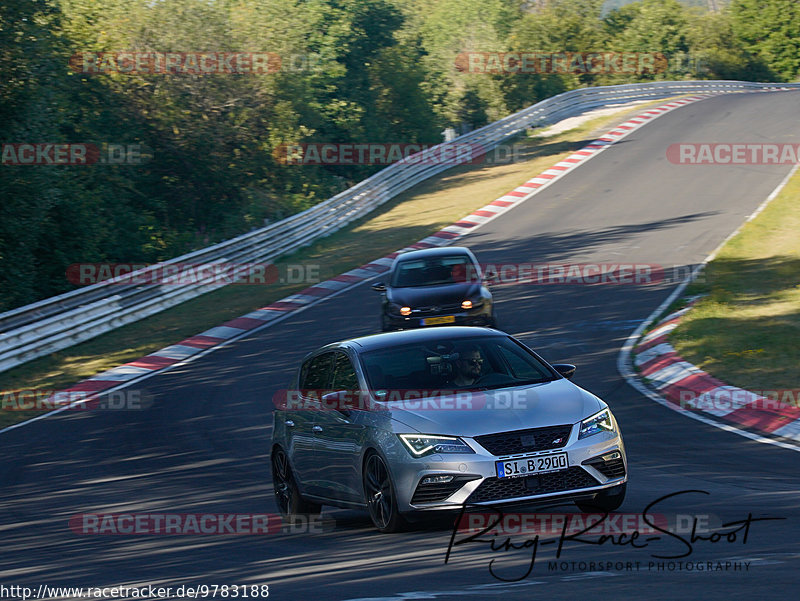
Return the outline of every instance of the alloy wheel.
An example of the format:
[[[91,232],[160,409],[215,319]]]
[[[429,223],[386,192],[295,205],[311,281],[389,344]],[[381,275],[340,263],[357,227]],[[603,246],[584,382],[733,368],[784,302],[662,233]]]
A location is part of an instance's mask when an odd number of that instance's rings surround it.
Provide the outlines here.
[[[384,462],[378,454],[373,454],[367,460],[364,474],[366,499],[369,512],[373,522],[377,528],[382,530],[388,528],[392,520],[394,512],[394,504],[393,491],[388,471]]]
[[[293,497],[293,488],[291,480],[291,471],[288,462],[288,458],[285,452],[281,449],[277,449],[273,454],[272,459],[272,465],[273,483],[276,500],[279,510],[283,515],[287,515],[291,513]]]

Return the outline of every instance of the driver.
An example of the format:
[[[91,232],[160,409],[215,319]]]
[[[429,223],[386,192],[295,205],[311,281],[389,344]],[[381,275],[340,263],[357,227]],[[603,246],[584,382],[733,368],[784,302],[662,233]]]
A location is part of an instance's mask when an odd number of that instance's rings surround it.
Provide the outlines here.
[[[481,376],[482,369],[484,360],[477,346],[469,346],[461,351],[458,358],[455,363],[455,375],[452,381],[453,384],[459,386],[469,386],[475,384]]]

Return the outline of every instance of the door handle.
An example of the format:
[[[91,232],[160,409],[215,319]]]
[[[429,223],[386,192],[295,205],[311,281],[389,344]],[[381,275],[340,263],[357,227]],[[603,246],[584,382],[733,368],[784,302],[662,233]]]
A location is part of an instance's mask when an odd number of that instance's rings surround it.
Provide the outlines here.
[[[317,433],[324,431],[322,430],[324,429],[320,426],[316,425],[312,427],[312,432]]]
[[[294,421],[290,420],[286,420],[285,423],[286,426],[291,428],[292,427],[296,426],[295,425]]]

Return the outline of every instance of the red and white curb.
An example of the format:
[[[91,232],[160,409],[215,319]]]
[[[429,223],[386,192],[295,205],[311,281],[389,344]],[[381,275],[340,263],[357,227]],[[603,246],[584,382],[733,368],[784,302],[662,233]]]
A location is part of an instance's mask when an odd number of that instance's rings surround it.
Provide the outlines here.
[[[800,408],[784,403],[778,398],[770,398],[739,388],[727,385],[683,359],[668,342],[668,334],[676,328],[684,314],[691,309],[692,302],[689,306],[669,315],[659,322],[656,328],[640,339],[633,352],[633,363],[638,369],[640,377],[665,400],[684,411],[702,413],[710,417],[757,434],[800,442]]]
[[[387,272],[396,256],[407,251],[447,245],[472,232],[527,200],[571,171],[654,119],[683,106],[711,97],[714,93],[685,97],[647,110],[624,122],[594,141],[518,187],[451,225],[409,246],[357,268],[307,288],[297,293],[133,361],[106,371],[78,383],[62,392],[82,392],[88,395],[74,404],[85,403],[101,393],[108,393],[181,364],[185,364],[258,330],[265,328],[324,300]],[[69,405],[1,429],[1,433],[68,409]]]
[[[637,328],[627,339],[620,350],[617,362],[618,371],[630,385],[655,402],[680,412],[689,417],[727,431],[761,442],[800,452],[800,408],[735,387],[726,385],[679,356],[667,341],[668,334],[676,328],[682,316],[690,310],[697,297],[689,300],[688,306],[663,318],[653,330],[642,338],[643,331],[682,295],[685,289],[730,240],[739,233],[746,224],[756,218],[781,191],[800,168],[797,163],[770,194],[742,224],[722,241],[717,247]],[[640,370],[635,372],[634,365]]]

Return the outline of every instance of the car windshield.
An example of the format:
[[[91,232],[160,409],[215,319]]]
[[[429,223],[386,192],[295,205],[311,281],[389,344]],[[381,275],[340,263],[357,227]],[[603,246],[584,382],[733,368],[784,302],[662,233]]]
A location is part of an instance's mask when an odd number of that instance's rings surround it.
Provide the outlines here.
[[[486,390],[546,382],[559,379],[550,368],[521,345],[508,337],[499,335],[451,340],[444,338],[426,343],[412,344],[366,352],[361,355],[361,361],[371,390],[378,392],[400,390]]]
[[[395,267],[391,283],[391,287],[415,287],[439,285],[458,283],[476,283],[480,281],[480,273],[478,267],[468,255],[450,255],[400,261]]]

